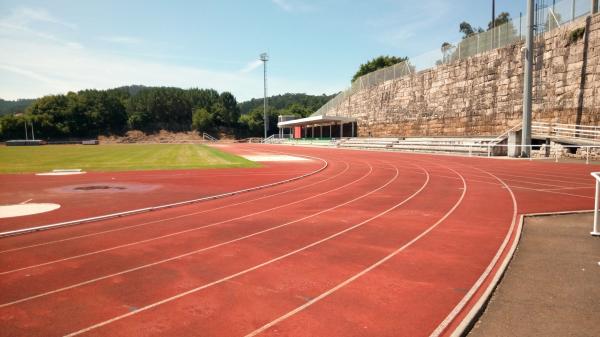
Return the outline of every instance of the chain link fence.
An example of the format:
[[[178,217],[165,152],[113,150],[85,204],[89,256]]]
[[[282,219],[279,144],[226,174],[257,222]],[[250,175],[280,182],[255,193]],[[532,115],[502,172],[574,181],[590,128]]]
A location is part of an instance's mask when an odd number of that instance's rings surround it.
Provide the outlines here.
[[[497,48],[501,48],[519,41],[523,40],[526,33],[527,25],[525,17],[519,14],[519,17],[489,30],[473,35],[453,44],[445,44],[438,50],[433,50],[411,58],[406,61],[367,74],[356,79],[349,88],[343,91],[316,111],[312,116],[325,115],[336,115],[331,112],[336,110],[339,105],[356,92],[389,81],[398,79],[416,72],[428,69],[440,65],[471,57]],[[539,0],[536,5],[535,20],[535,33],[540,34],[559,27],[565,24],[587,15],[591,12],[592,0],[565,0],[557,2],[553,1]]]

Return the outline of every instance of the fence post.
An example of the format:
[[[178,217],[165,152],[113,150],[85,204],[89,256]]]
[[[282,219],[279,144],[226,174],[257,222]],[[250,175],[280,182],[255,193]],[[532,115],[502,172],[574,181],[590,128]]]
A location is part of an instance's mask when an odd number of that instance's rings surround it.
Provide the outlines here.
[[[598,226],[599,219],[598,218],[598,212],[600,205],[600,176],[598,176],[598,172],[591,173],[591,175],[595,178],[596,184],[595,194],[594,213],[594,218],[593,229],[591,233],[590,234],[594,236],[600,236],[600,229]]]
[[[591,147],[589,146],[587,147],[586,156],[586,164],[589,164],[589,156],[591,149]]]

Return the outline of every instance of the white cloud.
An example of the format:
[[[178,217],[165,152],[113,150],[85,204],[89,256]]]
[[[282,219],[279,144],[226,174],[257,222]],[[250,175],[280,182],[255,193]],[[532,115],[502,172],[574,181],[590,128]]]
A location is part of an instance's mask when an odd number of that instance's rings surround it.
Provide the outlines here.
[[[283,10],[287,12],[306,12],[314,10],[315,8],[314,6],[305,2],[298,0],[271,0],[274,4]]]
[[[262,96],[262,73],[252,72],[262,64],[259,60],[251,61],[243,69],[239,69],[241,62],[223,61],[231,70],[216,71],[193,66],[176,65],[157,55],[134,55],[120,54],[114,49],[83,48],[79,43],[67,40],[58,32],[49,33],[45,30],[33,28],[32,20],[55,23],[62,22],[43,11],[19,11],[27,20],[14,20],[15,14],[0,18],[0,45],[5,46],[0,54],[0,97],[6,99],[34,97],[92,88],[105,89],[131,84],[139,84],[151,86],[164,86],[213,88],[220,91],[230,91],[240,100]],[[342,87],[342,83],[333,83],[291,80],[275,74],[269,74],[270,95],[288,92],[303,92],[316,94],[337,92]],[[117,43],[134,43],[142,40],[126,36],[102,36],[106,41]]]
[[[73,30],[78,28],[75,24],[64,21],[57,18],[52,15],[47,11],[45,9],[37,8],[20,7],[12,11],[10,15],[0,20],[2,22],[16,26],[24,27],[36,22],[47,23],[57,25],[68,28]]]
[[[143,40],[135,37],[127,36],[103,36],[98,38],[99,40],[112,43],[127,45],[133,45],[140,44],[144,41]]]
[[[258,60],[254,60],[256,61],[249,62],[242,70],[239,71],[242,73],[247,73],[251,72],[256,69],[262,65],[262,61]]]
[[[220,91],[230,91],[240,100],[262,96],[262,73],[243,73],[238,70],[226,71],[215,71],[194,67],[148,61],[144,58],[129,57],[97,50],[77,49],[43,40],[36,42],[18,39],[12,39],[0,36],[0,45],[12,46],[0,53],[0,98],[13,99],[27,97],[38,97],[49,94],[57,94],[89,88],[104,89],[130,84],[140,84],[152,86],[164,86],[213,88]],[[291,80],[272,74],[269,78],[270,94],[290,92],[303,92],[316,94],[337,92],[344,85],[340,83],[333,84],[329,83]]]

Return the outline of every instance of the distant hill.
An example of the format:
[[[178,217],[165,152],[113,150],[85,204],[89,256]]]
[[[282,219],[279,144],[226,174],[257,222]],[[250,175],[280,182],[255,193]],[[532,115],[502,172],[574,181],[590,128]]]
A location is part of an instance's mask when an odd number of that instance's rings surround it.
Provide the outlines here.
[[[21,113],[35,101],[35,99],[20,99],[13,101],[0,99],[0,115],[10,114],[17,113]]]
[[[309,95],[302,93],[294,94],[290,93],[272,96],[268,98],[268,103],[270,110],[281,111],[285,111],[290,107],[294,105],[296,106],[300,106],[305,109],[306,113],[310,113],[314,112],[336,95]],[[256,98],[243,102],[239,103],[240,113],[243,115],[248,113],[252,110],[263,106],[263,98]]]

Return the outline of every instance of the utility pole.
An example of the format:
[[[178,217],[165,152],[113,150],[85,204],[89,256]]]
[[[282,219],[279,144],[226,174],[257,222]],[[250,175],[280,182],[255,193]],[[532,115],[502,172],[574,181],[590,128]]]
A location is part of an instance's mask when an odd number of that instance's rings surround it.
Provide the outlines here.
[[[264,67],[264,112],[263,116],[264,120],[264,139],[268,138],[267,137],[268,129],[268,123],[267,110],[268,106],[267,99],[267,65],[268,57],[267,53],[263,53],[261,54],[260,55],[260,59],[263,63]]]
[[[534,0],[528,0],[527,5],[527,21],[526,44],[525,48],[524,73],[523,100],[522,138],[521,144],[522,146],[521,157],[530,157],[531,134],[532,112],[532,86],[533,64],[533,49],[534,27]]]
[[[495,12],[495,8],[496,8],[495,4],[495,0],[492,0],[492,27],[491,27],[492,29],[495,28],[495,17],[496,19]]]
[[[492,13],[491,30],[490,28],[492,35],[492,49],[496,48],[495,47],[495,29],[493,28],[497,27],[495,25],[495,17],[496,19],[495,11],[496,7],[495,4],[495,0],[492,0]]]

